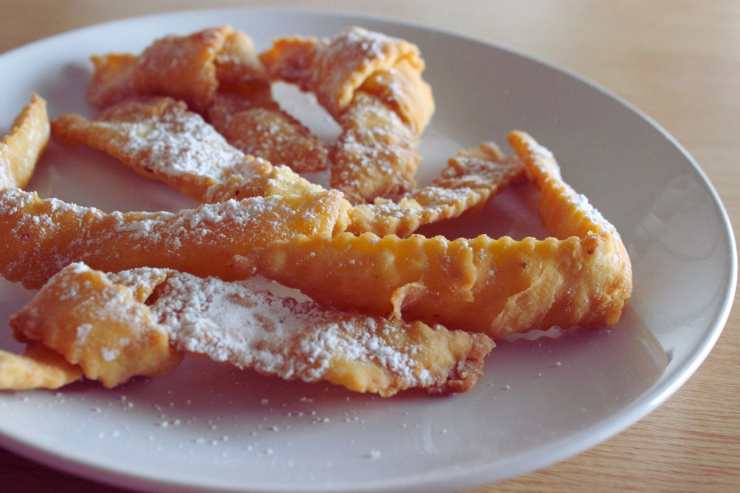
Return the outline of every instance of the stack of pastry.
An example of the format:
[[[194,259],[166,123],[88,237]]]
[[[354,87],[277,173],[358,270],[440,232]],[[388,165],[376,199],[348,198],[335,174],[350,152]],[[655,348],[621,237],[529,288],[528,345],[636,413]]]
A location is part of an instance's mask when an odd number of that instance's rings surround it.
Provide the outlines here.
[[[419,140],[435,109],[430,86],[422,78],[424,63],[418,47],[406,41],[354,27],[330,39],[283,37],[259,55],[247,35],[226,26],[157,40],[140,54],[117,53],[92,57],[94,68],[87,99],[99,111],[95,119],[64,113],[49,124],[43,99],[35,95],[0,145],[0,231],[6,246],[0,254],[0,275],[41,291],[10,320],[14,336],[28,346],[23,356],[0,351],[0,389],[56,388],[84,377],[112,388],[136,376],[154,376],[174,369],[188,352],[281,378],[331,382],[351,390],[389,396],[406,389],[422,388],[436,394],[470,389],[482,375],[484,359],[498,338],[536,328],[614,325],[631,293],[630,262],[618,232],[586,200],[563,181],[553,155],[524,132],[510,132],[511,157],[489,142],[457,152],[430,186],[417,187],[413,178],[420,163]],[[92,207],[82,207],[24,190],[51,134],[64,145],[85,145],[108,154],[141,175],[161,181],[203,204],[193,209],[174,212],[104,212]],[[478,237],[452,240],[413,234],[419,226],[458,216],[482,205],[503,187],[529,179],[539,191],[540,217],[553,236],[544,240]],[[284,80],[312,93],[343,130],[331,145],[322,142],[271,97],[271,83]],[[298,173],[329,169],[332,190],[309,182]]]

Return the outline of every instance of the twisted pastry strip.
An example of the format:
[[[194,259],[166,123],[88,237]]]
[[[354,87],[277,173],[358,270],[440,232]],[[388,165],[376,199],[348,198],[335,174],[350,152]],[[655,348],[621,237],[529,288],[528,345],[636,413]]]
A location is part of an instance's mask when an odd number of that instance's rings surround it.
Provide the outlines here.
[[[357,391],[389,396],[407,388],[424,388],[432,393],[465,391],[473,386],[482,373],[483,358],[494,346],[485,335],[449,331],[439,326],[433,328],[419,322],[407,323],[325,309],[299,293],[281,293],[287,289],[261,278],[231,283],[212,278],[204,279],[170,270],[142,268],[111,275],[92,270],[83,264],[73,264],[54,276],[31,303],[12,318],[11,323],[16,334],[24,339],[40,340],[65,356],[68,361],[79,363],[88,378],[99,379],[107,386],[114,386],[137,374],[155,374],[170,369],[179,362],[180,354],[166,344],[167,340],[179,350],[204,354],[217,361],[226,361],[241,368],[251,368],[263,374],[312,382],[323,380]]]
[[[238,52],[248,59],[250,70],[245,73],[239,64],[229,65],[223,61],[218,64],[219,90],[204,114],[212,125],[236,148],[249,155],[253,155],[277,164],[285,164],[297,172],[312,172],[326,169],[328,162],[328,151],[321,141],[296,119],[281,109],[271,95],[271,84],[260,61],[251,39],[240,33],[241,46]]]
[[[202,113],[231,144],[245,153],[266,159],[271,162],[287,165],[298,171],[317,171],[326,168],[328,151],[323,144],[295,119],[281,110],[270,94],[270,86],[251,40],[244,33],[233,31],[229,25],[205,30],[186,36],[169,36],[156,41],[139,56],[122,53],[115,53],[91,57],[95,70],[88,91],[88,98],[93,105],[101,109],[129,98],[156,95],[162,95],[185,100],[191,108]]]
[[[0,142],[0,190],[24,185],[30,180],[37,162],[48,142],[50,129],[46,108],[46,100],[33,93],[31,100],[17,116],[9,132]],[[30,344],[23,355],[16,354],[0,350],[0,390],[20,390],[38,388],[46,388],[55,389],[79,379],[81,375],[79,369],[67,363],[60,357],[40,344]]]
[[[84,144],[109,153],[142,175],[158,179],[198,200],[211,202],[229,198],[271,194],[289,194],[291,188],[309,186],[306,181],[282,167],[273,168],[268,163],[245,156],[231,146],[196,114],[187,111],[182,104],[162,97],[147,100],[123,102],[104,111],[99,120],[90,122],[78,115],[69,114],[58,117],[53,123],[54,135],[66,144]],[[359,205],[352,209],[350,231],[357,233],[371,231],[381,235],[390,234],[408,235],[422,225],[453,217],[484,202],[501,187],[520,176],[523,169],[518,161],[505,157],[493,144],[487,143],[478,148],[459,151],[432,186],[423,188],[394,202],[379,198],[374,205]],[[278,188],[268,189],[270,184],[278,184]]]
[[[448,161],[448,165],[431,186],[423,187],[394,201],[377,197],[373,204],[365,204],[357,205],[350,210],[350,224],[347,231],[357,234],[372,232],[380,236],[395,234],[402,237],[411,234],[422,225],[456,217],[483,204],[500,189],[523,176],[524,167],[518,159],[508,158],[492,143],[483,143],[479,147],[461,150]]]
[[[32,176],[37,161],[43,152],[48,142],[50,133],[50,127],[46,110],[46,101],[34,93],[30,101],[16,118],[8,134],[0,140],[0,189],[25,186]]]
[[[203,275],[216,275],[226,278],[245,275],[234,271],[235,256],[244,257],[239,264],[272,242],[283,241],[298,234],[331,236],[336,231],[346,229],[348,205],[339,192],[326,191],[303,180],[291,180],[295,175],[286,168],[277,167],[265,177],[262,189],[266,196],[204,205],[195,209],[176,212],[120,212],[106,213],[92,207],[82,207],[55,199],[42,199],[36,194],[14,188],[0,189],[0,235],[5,241],[4,249],[0,249],[0,273],[9,280],[22,282],[26,287],[39,287],[52,275],[71,262],[82,260],[97,268],[114,271],[147,265],[172,268]],[[22,114],[35,116],[33,120],[19,119],[35,123],[17,125],[7,141],[28,144],[21,156],[38,156],[46,142],[36,137],[38,128],[49,128],[43,105],[34,99]],[[0,162],[1,169],[10,177],[14,161]],[[23,160],[23,169],[31,172],[36,162]]]
[[[37,194],[15,189],[0,191],[0,235],[4,238],[5,248],[0,251],[0,273],[9,280],[22,282],[26,287],[38,287],[61,268],[74,261],[84,261],[96,268],[112,272],[142,266],[166,267],[201,275],[215,275],[226,279],[243,276],[243,271],[236,271],[234,256],[250,257],[272,243],[286,240],[298,234],[331,237],[335,229],[346,223],[346,203],[338,192],[331,191],[292,197],[255,197],[240,201],[232,200],[176,212],[121,212],[105,213],[95,208],[78,206],[53,199],[40,199]]]
[[[167,95],[183,100],[196,111],[205,111],[212,102],[219,87],[220,81],[233,82],[260,74],[262,69],[255,55],[251,41],[244,34],[233,30],[229,25],[204,30],[185,36],[166,36],[154,42],[139,56],[123,53],[91,57],[95,70],[88,92],[88,99],[95,107],[102,108],[127,98],[140,95]]]
[[[285,164],[297,172],[313,172],[325,170],[328,165],[328,151],[325,145],[303,125],[289,114],[281,110],[276,102],[272,99],[270,85],[265,80],[241,84],[229,91],[220,91],[208,109],[207,114],[208,121],[226,138],[229,143],[246,154],[255,156],[276,164]]]
[[[264,195],[290,195],[293,189],[313,188],[321,190],[284,167],[272,167],[267,162],[246,156],[231,146],[197,114],[187,111],[184,105],[168,98],[151,98],[146,100],[131,100],[112,106],[102,113],[100,119],[91,122],[79,115],[69,114],[58,117],[52,124],[55,137],[67,144],[84,144],[108,153],[144,176],[155,178],[200,201],[211,202],[237,197]],[[394,233],[406,236],[422,225],[457,216],[469,209],[483,203],[497,190],[522,174],[523,168],[520,161],[505,157],[495,145],[488,143],[474,149],[462,150],[455,155],[432,186],[423,188],[394,202],[379,198],[374,205],[361,204],[351,210],[349,230],[355,232],[371,231],[381,235]]]
[[[322,191],[321,187],[312,184],[284,166],[275,167],[265,160],[244,154],[232,146],[210,125],[197,114],[186,110],[184,103],[168,98],[148,98],[123,101],[103,111],[98,120],[92,122],[77,114],[64,114],[53,120],[52,127],[54,136],[67,145],[83,144],[109,154],[143,176],[159,180],[200,202],[218,202],[234,198],[280,195],[302,195],[305,190]]]
[[[394,111],[378,98],[364,93],[358,93],[350,106],[338,119],[342,132],[331,152],[331,171],[330,182],[331,186],[344,192],[346,197],[354,204],[361,204],[381,196],[391,196],[403,194],[414,189],[416,185],[414,179],[421,157],[418,151],[419,137],[400,118]]]
[[[435,108],[430,87],[420,77],[425,65],[416,46],[403,40],[355,27],[328,40],[300,37],[281,38],[273,42],[272,47],[260,56],[270,76],[297,84],[304,90],[315,92],[319,102],[338,120],[343,131],[332,153],[332,186],[341,190],[354,202],[363,202],[380,195],[399,194],[415,187],[413,177],[419,164],[418,137],[427,124]]]
[[[260,271],[265,275],[289,286],[298,288],[322,303],[380,314],[394,313],[430,323],[440,323],[448,327],[484,332],[497,339],[511,333],[556,325],[564,327],[613,324],[618,321],[624,304],[631,294],[632,282],[629,258],[616,230],[583,198],[562,181],[557,164],[551,154],[523,132],[511,132],[510,142],[541,191],[540,209],[545,223],[559,238],[513,240],[507,237],[492,239],[482,235],[472,240],[459,239],[451,242],[441,237],[427,238],[416,235],[403,239],[392,236],[380,238],[372,234],[355,235],[344,233],[329,239],[300,238],[267,249],[259,264]],[[361,288],[372,285],[372,290]]]
[[[253,280],[238,284],[212,279],[205,280],[175,271],[148,268],[108,275],[93,271],[83,264],[72,264],[53,276],[29,305],[13,317],[11,323],[19,340],[39,341],[54,352],[33,343],[25,357],[0,351],[0,389],[56,388],[79,378],[81,373],[112,388],[137,375],[158,375],[178,365],[182,355],[171,347],[169,335],[175,334],[175,344],[221,359],[231,326],[215,328],[208,317],[218,317],[226,307],[242,314],[241,324],[263,330],[263,338],[240,340],[242,346],[229,346],[229,360],[241,367],[251,366],[264,373],[313,381],[321,378],[359,392],[375,392],[387,397],[407,388],[420,387],[434,393],[464,391],[473,386],[482,373],[483,359],[494,345],[484,336],[448,332],[442,327],[431,328],[419,322],[411,324],[325,310],[309,300],[299,302],[292,298],[277,298],[256,289]],[[220,205],[202,207],[199,214],[180,213],[175,223],[166,224],[162,213],[114,213],[117,251],[110,250],[101,258],[89,249],[112,247],[103,229],[78,237],[89,223],[105,219],[99,210],[69,205],[57,200],[41,201],[32,195],[15,189],[0,191],[0,214],[3,218],[0,232],[13,224],[11,215],[29,213],[27,219],[15,221],[8,250],[17,251],[16,235],[51,249],[35,255],[36,259],[50,253],[58,263],[71,256],[90,256],[100,263],[116,264],[146,261],[136,257],[138,248],[152,253],[164,235],[178,249],[183,241],[201,241],[199,248],[217,243],[208,237],[217,226],[203,224],[203,220],[217,223],[225,230],[235,230]],[[289,321],[282,314],[280,320],[269,320],[270,313],[281,306],[291,318],[288,328],[298,324],[298,332],[272,340],[267,336]],[[282,198],[290,211],[312,200],[305,195],[336,195],[309,187],[303,196]],[[256,302],[267,303],[268,312],[244,315],[244,305],[251,309]],[[164,255],[163,262],[193,261],[171,252]],[[206,291],[221,296],[205,305],[199,295]],[[13,261],[35,270],[32,259],[26,257]],[[242,267],[245,251],[233,251],[224,258],[239,258]],[[322,208],[310,219],[318,223],[327,215]],[[193,320],[199,316],[203,325],[194,333]],[[64,244],[65,239],[79,239],[84,245]],[[120,259],[120,252],[129,250],[133,258]],[[313,233],[332,234],[325,229],[312,227]],[[157,291],[151,310],[145,303]],[[256,237],[270,242],[257,227]],[[228,242],[225,231],[220,231],[219,240]],[[282,210],[276,215],[284,220],[289,212]],[[131,245],[131,238],[141,239],[143,244]],[[209,264],[218,258],[205,254]],[[260,360],[268,352],[273,360]],[[175,238],[173,225],[181,229]]]
[[[121,384],[138,375],[155,376],[174,369],[181,361],[183,355],[170,346],[168,332],[158,324],[156,318],[143,303],[155,286],[153,282],[143,283],[134,290],[114,283],[101,273],[92,271],[83,264],[71,264],[53,276],[28,305],[11,318],[10,323],[16,337],[21,340],[40,343],[62,356],[67,364],[78,365],[86,378],[99,381],[106,387],[111,388]]]
[[[93,74],[87,90],[87,99],[90,104],[98,109],[102,109],[137,95],[134,85],[134,73],[137,67],[138,56],[130,53],[110,53],[103,55],[94,55],[90,57],[93,67]]]
[[[353,27],[329,39],[295,36],[274,39],[270,49],[259,55],[270,76],[296,84],[305,91],[313,92],[322,106],[334,117],[338,117],[351,105],[356,93],[367,83],[371,93],[379,95],[391,90],[391,83],[383,79],[400,73],[407,77],[410,84],[411,74],[418,75],[424,70],[424,63],[417,46],[404,40],[357,27]],[[410,123],[415,130],[421,131],[426,125],[433,111],[433,105],[411,103],[413,97],[418,97],[422,101],[429,100],[418,92],[432,93],[428,85],[421,80],[413,89],[398,88],[399,92],[388,92],[385,99],[402,109],[399,116]]]
[[[249,191],[245,196],[266,195],[267,180],[274,175],[274,169],[268,162],[248,156],[232,146],[210,125],[205,122],[198,114],[187,111],[184,104],[169,98],[153,98],[142,100],[129,100],[110,107],[101,114],[99,120],[91,122],[76,114],[63,114],[52,122],[54,136],[67,145],[84,144],[109,154],[142,175],[160,180],[198,201],[211,203],[213,195],[217,195],[219,200],[227,199],[218,191],[224,183],[238,181],[244,189]]]

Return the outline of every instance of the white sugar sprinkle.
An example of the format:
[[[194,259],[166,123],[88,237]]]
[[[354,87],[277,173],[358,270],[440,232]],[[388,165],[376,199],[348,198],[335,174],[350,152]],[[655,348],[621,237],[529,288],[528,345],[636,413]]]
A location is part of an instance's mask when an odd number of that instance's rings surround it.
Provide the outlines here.
[[[183,106],[173,105],[164,114],[134,122],[96,122],[92,124],[105,128],[110,127],[125,135],[125,152],[132,155],[142,166],[168,176],[195,175],[220,180],[228,173],[238,168],[245,176],[249,176],[249,170],[243,153],[226,142],[223,136],[197,114],[185,110]]]
[[[116,348],[112,348],[103,347],[101,350],[101,356],[107,363],[114,360],[120,355],[120,350]]]
[[[174,344],[183,350],[205,354],[218,362],[229,361],[237,366],[254,368],[263,373],[278,375],[288,379],[298,378],[311,382],[321,378],[334,358],[341,357],[354,361],[371,362],[385,368],[403,380],[407,386],[431,383],[432,378],[428,371],[419,370],[412,356],[417,346],[396,347],[386,342],[394,339],[393,334],[402,332],[403,328],[378,318],[356,315],[340,315],[324,308],[292,289],[289,296],[280,296],[283,286],[259,277],[253,277],[244,281],[228,283],[214,278],[203,279],[184,273],[170,274],[158,290],[158,297],[150,309],[168,331]],[[310,403],[313,399],[303,396],[299,402]],[[270,401],[260,400],[263,406]]]
[[[76,333],[75,344],[78,346],[82,346],[85,342],[90,332],[93,328],[91,324],[82,324],[76,328]]]

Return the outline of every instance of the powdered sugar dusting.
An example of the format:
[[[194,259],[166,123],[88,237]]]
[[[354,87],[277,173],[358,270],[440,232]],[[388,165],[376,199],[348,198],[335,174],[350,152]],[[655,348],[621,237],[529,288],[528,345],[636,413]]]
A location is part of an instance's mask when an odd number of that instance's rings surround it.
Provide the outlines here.
[[[416,149],[418,145],[418,136],[403,122],[399,116],[375,97],[360,93],[340,119],[340,124],[344,130],[335,147],[332,171],[332,185],[342,190],[353,200],[403,192],[413,187],[413,176],[420,158]]]
[[[289,379],[300,379],[311,382],[321,379],[337,358],[355,362],[367,362],[385,369],[401,382],[401,388],[432,383],[432,376],[417,364],[412,355],[419,349],[413,344],[393,342],[403,340],[403,327],[380,318],[347,314],[325,309],[303,295],[293,296],[293,291],[259,277],[240,282],[229,283],[213,278],[204,279],[185,274],[172,274],[157,291],[151,309],[170,333],[171,340],[183,350],[205,354],[217,361],[228,361],[238,366]]]
[[[6,144],[0,143],[0,189],[12,187],[15,185],[15,180],[10,171],[10,164],[8,160],[3,156],[3,147]]]
[[[41,199],[35,194],[16,189],[0,190],[0,223],[7,232],[6,245],[12,255],[4,256],[0,271],[9,280],[21,280],[28,285],[37,286],[71,262],[84,261],[99,269],[116,271],[142,265],[142,258],[146,258],[150,265],[191,271],[203,268],[203,255],[209,256],[213,266],[207,273],[215,275],[228,269],[227,264],[237,255],[249,255],[270,242],[285,240],[297,234],[317,235],[328,234],[333,228],[333,210],[339,195],[328,193],[326,200],[320,198],[307,207],[294,208],[279,196],[250,198],[240,201],[232,200],[177,212],[149,212],[105,213],[95,208],[83,207],[53,199]]]
[[[102,347],[101,350],[101,356],[104,361],[109,362],[113,361],[113,360],[117,359],[120,354],[120,350],[116,348],[112,348]]]
[[[83,346],[88,336],[93,328],[91,324],[83,324],[78,326],[75,333],[76,333],[75,344],[78,346]]]
[[[581,212],[587,220],[604,230],[612,234],[618,235],[616,228],[608,221],[603,216],[590,202],[586,196],[577,192],[569,185],[563,182],[562,187],[564,197],[572,204],[574,208]]]
[[[494,152],[482,153],[493,144],[483,144],[477,149],[460,151],[432,184],[405,195],[396,201],[377,197],[374,204],[356,206],[351,214],[355,223],[355,230],[370,230],[380,234],[408,234],[423,224],[458,216],[470,208],[486,200],[499,188],[507,184],[523,172],[523,165],[519,160],[505,157],[493,145]]]
[[[336,116],[351,102],[356,89],[376,71],[388,69],[397,63],[399,59],[405,56],[419,56],[416,47],[399,39],[357,27],[353,27],[328,40],[322,40],[316,61],[314,86],[323,105]]]
[[[199,115],[188,111],[177,105],[173,105],[163,114],[131,122],[125,121],[95,122],[103,128],[110,127],[124,136],[124,152],[131,155],[133,160],[140,162],[142,166],[169,176],[198,175],[220,181],[237,167],[247,178],[250,171],[243,153],[229,144],[220,134]]]
[[[563,200],[569,202],[572,210],[582,215],[580,220],[584,219],[591,224],[590,229],[594,226],[606,232],[619,236],[615,227],[591,204],[586,196],[578,193],[562,179],[561,170],[551,151],[538,143],[531,138],[527,138],[524,143],[531,154],[531,164],[536,169],[535,173],[544,175],[547,185],[559,194]]]

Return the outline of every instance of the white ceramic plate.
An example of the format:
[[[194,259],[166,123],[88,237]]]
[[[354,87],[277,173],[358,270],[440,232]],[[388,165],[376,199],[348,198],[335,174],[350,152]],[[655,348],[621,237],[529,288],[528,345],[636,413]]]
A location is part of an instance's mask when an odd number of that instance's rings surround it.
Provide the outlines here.
[[[549,339],[502,344],[489,357],[486,376],[472,392],[447,399],[408,394],[389,400],[351,395],[339,389],[266,379],[215,364],[189,361],[172,375],[154,380],[138,380],[112,392],[91,384],[76,384],[63,391],[0,395],[0,444],[26,456],[84,476],[129,487],[162,491],[384,491],[395,490],[440,491],[506,478],[560,461],[617,433],[659,405],[693,373],[714,344],[728,315],[736,279],[735,244],[729,222],[716,194],[696,163],[661,128],[616,98],[572,75],[497,47],[426,28],[368,18],[309,12],[223,10],[168,14],[105,24],[57,36],[2,55],[0,64],[0,121],[5,128],[33,89],[48,98],[52,116],[65,111],[88,111],[83,95],[90,71],[86,56],[94,52],[140,50],[154,38],[167,33],[182,33],[227,22],[251,34],[261,49],[274,37],[290,34],[331,35],[353,24],[407,38],[420,46],[429,65],[425,76],[434,88],[438,111],[422,142],[425,160],[422,180],[429,179],[455,149],[489,139],[503,140],[507,129],[525,128],[557,154],[567,180],[588,196],[621,231],[634,265],[634,296],[619,326]],[[42,193],[110,209],[175,209],[188,203],[162,186],[142,179],[100,154],[51,146],[32,185]],[[531,198],[525,186],[502,194],[482,214],[467,216],[456,224],[434,228],[449,234],[542,233],[523,207]],[[329,139],[336,128],[293,91],[282,88],[283,99]],[[4,320],[32,294],[4,281],[0,285],[0,320]],[[0,347],[18,347],[6,332],[1,334]]]

